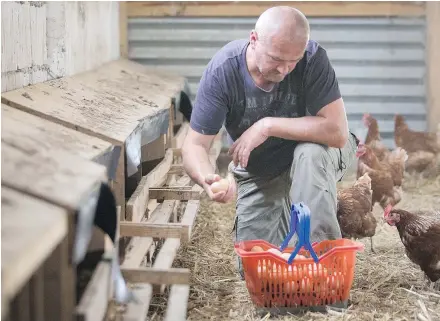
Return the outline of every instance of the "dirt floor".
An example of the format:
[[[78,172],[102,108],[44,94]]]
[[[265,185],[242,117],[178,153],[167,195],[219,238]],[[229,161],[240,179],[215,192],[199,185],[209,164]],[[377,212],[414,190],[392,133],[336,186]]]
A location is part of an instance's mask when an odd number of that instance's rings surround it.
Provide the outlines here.
[[[351,291],[348,310],[343,313],[331,310],[326,313],[308,313],[301,316],[292,315],[280,317],[256,314],[250,299],[244,282],[237,277],[231,231],[235,212],[235,204],[222,205],[204,200],[196,222],[192,242],[180,251],[175,266],[190,268],[192,272],[190,296],[188,310],[188,320],[273,320],[436,320],[440,320],[440,292],[429,288],[420,269],[408,260],[396,229],[384,224],[381,219],[383,212],[377,204],[374,212],[379,221],[374,239],[375,253],[371,253],[369,239],[360,240],[365,246],[365,251],[357,254],[357,261],[353,286]],[[440,209],[440,178],[428,179],[406,176],[404,184],[404,197],[399,207],[411,210],[425,210]],[[166,302],[162,299],[156,297],[153,302],[157,313],[150,314],[148,320],[160,320],[161,311]],[[348,174],[340,184],[340,187],[351,185],[355,179],[354,174]]]

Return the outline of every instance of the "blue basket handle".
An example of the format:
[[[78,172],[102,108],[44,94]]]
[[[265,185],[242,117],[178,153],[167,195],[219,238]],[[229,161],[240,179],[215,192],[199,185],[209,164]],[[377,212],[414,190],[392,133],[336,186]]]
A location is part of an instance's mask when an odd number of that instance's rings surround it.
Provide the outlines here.
[[[298,242],[295,249],[290,256],[287,262],[291,264],[293,260],[298,253],[302,247],[309,251],[316,264],[319,260],[310,242],[310,209],[303,203],[301,202],[296,204],[292,204],[291,209],[291,226],[290,230],[288,234],[284,240],[280,248],[281,252],[286,248],[289,242],[295,233],[295,231],[298,235]]]

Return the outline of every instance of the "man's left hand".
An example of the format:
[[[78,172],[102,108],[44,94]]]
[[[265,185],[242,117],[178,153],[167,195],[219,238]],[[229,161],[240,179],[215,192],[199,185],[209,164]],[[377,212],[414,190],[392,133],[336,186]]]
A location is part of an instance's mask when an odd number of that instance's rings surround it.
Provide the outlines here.
[[[249,158],[250,153],[257,147],[266,141],[268,137],[266,128],[264,122],[264,118],[255,123],[244,132],[232,145],[229,150],[229,155],[232,155],[234,164],[236,167],[240,163],[241,167],[246,168]]]

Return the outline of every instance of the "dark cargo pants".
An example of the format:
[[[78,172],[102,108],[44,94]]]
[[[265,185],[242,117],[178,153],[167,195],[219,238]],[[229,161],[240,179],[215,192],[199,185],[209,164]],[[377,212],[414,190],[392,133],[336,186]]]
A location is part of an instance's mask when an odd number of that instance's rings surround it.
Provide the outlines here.
[[[347,144],[341,149],[328,147],[323,145],[307,142],[298,144],[293,153],[293,162],[291,168],[280,175],[275,177],[263,178],[252,175],[239,166],[235,167],[233,163],[229,163],[229,169],[234,175],[237,182],[237,196],[234,241],[262,239],[277,246],[281,244],[289,231],[290,217],[290,208],[292,203],[304,202],[310,208],[311,218],[311,243],[329,239],[342,238],[336,215],[337,202],[336,193],[336,184],[343,176],[355,158],[356,142],[354,135],[350,135]],[[289,246],[294,246],[296,241],[296,234],[290,242]],[[238,258],[239,272],[243,276],[241,262]]]

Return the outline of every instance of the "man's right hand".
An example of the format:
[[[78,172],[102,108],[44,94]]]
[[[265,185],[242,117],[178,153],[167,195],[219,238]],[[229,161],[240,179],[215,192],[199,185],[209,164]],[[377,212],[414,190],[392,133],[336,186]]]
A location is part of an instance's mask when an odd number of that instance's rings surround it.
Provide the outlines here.
[[[215,174],[210,174],[205,177],[205,183],[203,187],[206,192],[210,198],[212,200],[221,203],[227,203],[231,201],[235,196],[236,192],[237,189],[235,180],[232,175],[228,174],[227,178],[229,182],[229,186],[227,191],[222,191],[215,193],[211,190],[211,184],[218,181],[222,179],[219,175]]]

